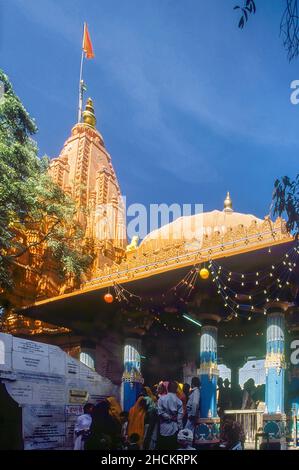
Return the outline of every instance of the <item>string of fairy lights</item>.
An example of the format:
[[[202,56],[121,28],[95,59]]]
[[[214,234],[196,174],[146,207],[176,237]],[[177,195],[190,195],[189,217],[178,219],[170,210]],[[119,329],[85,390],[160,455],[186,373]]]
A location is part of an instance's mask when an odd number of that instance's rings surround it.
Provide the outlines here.
[[[280,295],[285,288],[290,286],[290,278],[296,265],[299,252],[298,246],[294,246],[286,253],[285,253],[281,262],[276,265],[273,264],[268,268],[262,271],[257,271],[249,273],[242,273],[229,271],[215,261],[210,261],[208,265],[212,276],[212,282],[216,284],[217,292],[222,298],[224,306],[230,313],[228,320],[232,316],[236,317],[246,315],[243,310],[247,311],[247,319],[251,320],[253,311],[262,310],[265,315],[268,309],[276,302],[281,300]],[[238,292],[230,286],[238,284]],[[246,301],[246,304],[240,303]],[[245,289],[249,286],[249,290]]]
[[[179,282],[162,294],[163,305],[167,305],[168,298],[176,297],[177,301],[186,306],[200,278],[204,281],[210,278],[215,285],[217,293],[222,300],[226,320],[239,317],[250,319],[255,312],[266,314],[268,309],[276,302],[281,300],[282,291],[290,287],[290,279],[296,266],[299,253],[299,242],[297,245],[292,247],[285,253],[280,261],[276,264],[271,263],[268,267],[263,270],[243,273],[231,270],[214,260],[210,260],[204,264],[200,263],[193,266],[190,270]],[[120,303],[134,304],[135,309],[142,311],[146,303],[153,303],[153,298],[137,295],[118,283],[114,283],[112,287],[114,295],[110,294],[110,288],[104,296],[104,301],[111,304],[115,299]],[[181,328],[169,326],[158,317],[155,310],[150,310],[155,314],[153,319],[168,329],[176,331],[185,331]],[[267,251],[271,255],[271,247]]]

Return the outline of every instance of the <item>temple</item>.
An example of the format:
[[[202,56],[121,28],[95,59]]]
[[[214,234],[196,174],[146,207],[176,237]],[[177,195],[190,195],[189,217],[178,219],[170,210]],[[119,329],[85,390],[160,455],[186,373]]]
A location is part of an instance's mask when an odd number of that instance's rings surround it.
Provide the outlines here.
[[[65,143],[59,157],[51,160],[49,171],[54,180],[76,203],[78,220],[84,228],[85,238],[93,241],[96,255],[94,269],[121,259],[126,245],[126,232],[124,208],[122,202],[120,189],[110,156],[106,150],[102,136],[96,129],[96,119],[92,101],[89,97],[83,116],[83,122],[75,125],[70,136]]]
[[[153,384],[162,379],[185,379],[197,373],[201,379],[201,416],[195,431],[197,445],[205,447],[219,440],[219,417],[217,413],[217,386],[220,365],[225,365],[231,370],[231,387],[238,387],[240,370],[250,356],[264,361],[265,385],[264,407],[254,410],[237,408],[229,411],[246,423],[247,441],[253,445],[256,434],[261,433],[281,448],[299,446],[299,365],[291,360],[294,341],[299,338],[298,291],[298,245],[281,218],[273,222],[267,215],[264,219],[236,212],[229,192],[219,210],[181,217],[147,235],[138,246],[136,239],[128,247],[125,216],[119,184],[102,136],[97,130],[93,102],[88,98],[82,122],[75,125],[59,156],[51,160],[49,173],[57,183],[76,203],[78,220],[84,229],[84,239],[94,255],[93,265],[80,286],[57,286],[50,271],[46,271],[48,277],[47,286],[55,284],[55,288],[34,291],[27,303],[11,314],[5,326],[7,333],[56,345],[119,387],[124,409],[128,410],[136,400],[143,382]],[[21,294],[26,298],[26,288],[22,284]],[[191,229],[186,237],[186,226]]]

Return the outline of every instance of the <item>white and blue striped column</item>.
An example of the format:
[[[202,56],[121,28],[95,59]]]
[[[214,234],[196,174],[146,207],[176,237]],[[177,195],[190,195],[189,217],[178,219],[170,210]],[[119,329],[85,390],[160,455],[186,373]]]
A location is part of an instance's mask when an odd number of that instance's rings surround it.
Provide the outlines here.
[[[218,374],[219,375],[217,364],[217,327],[212,325],[206,325],[202,327],[200,342],[200,369],[201,391],[200,414],[200,418],[212,418],[217,417],[217,404],[216,395]]]
[[[141,373],[141,358],[140,354],[141,350],[141,340],[136,338],[129,338],[125,341],[124,352],[124,370],[122,378],[122,403],[124,411],[129,411],[130,409],[135,403],[142,390],[143,384],[143,379]]]
[[[291,444],[295,447],[299,447],[299,332],[297,324],[295,327],[291,327],[290,346],[290,368],[289,372],[288,395],[288,406],[290,413],[290,424]]]
[[[266,408],[268,414],[284,413],[285,383],[285,316],[283,311],[272,312],[267,315],[266,349],[266,359],[265,363],[266,373]]]

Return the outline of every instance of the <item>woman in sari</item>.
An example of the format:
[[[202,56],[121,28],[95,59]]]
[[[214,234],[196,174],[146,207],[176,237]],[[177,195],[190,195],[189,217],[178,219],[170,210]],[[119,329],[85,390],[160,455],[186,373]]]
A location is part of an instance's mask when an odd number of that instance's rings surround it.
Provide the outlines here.
[[[116,448],[120,440],[120,435],[121,429],[120,424],[109,414],[110,403],[106,399],[99,402],[94,408],[92,418],[92,423],[90,428],[91,434],[85,445],[85,450],[99,450],[100,448],[104,448],[110,450]],[[105,447],[102,447],[104,441],[105,443]]]
[[[143,396],[140,396],[137,400],[134,406],[130,409],[129,413],[128,422],[128,436],[129,440],[132,435],[138,435],[139,437],[137,444],[140,449],[141,449],[143,445],[144,435],[144,430],[146,410],[146,402]]]
[[[144,449],[153,450],[156,448],[158,436],[158,426],[157,403],[157,399],[150,388],[150,387],[144,385],[144,394],[145,394],[144,398],[146,402],[145,430],[144,439]]]

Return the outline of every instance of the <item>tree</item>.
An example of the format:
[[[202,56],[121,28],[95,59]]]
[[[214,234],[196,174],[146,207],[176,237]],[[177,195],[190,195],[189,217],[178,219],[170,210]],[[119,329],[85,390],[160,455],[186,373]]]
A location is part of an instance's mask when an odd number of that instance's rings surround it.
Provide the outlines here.
[[[297,239],[299,235],[299,175],[297,175],[294,180],[290,179],[287,175],[281,178],[276,180],[274,185],[273,200],[273,209],[274,215],[280,215],[286,214],[287,222],[287,226],[290,232],[291,231]]]
[[[299,53],[299,25],[298,4],[298,0],[285,0],[285,8],[284,8],[280,24],[280,33],[283,38],[283,45],[286,50],[289,61],[293,59],[298,57]],[[241,16],[239,20],[238,27],[243,29],[245,25],[248,21],[250,16],[251,15],[256,13],[256,0],[244,0],[244,4],[242,6],[238,5],[233,8],[241,11]]]
[[[299,233],[299,173],[293,180],[286,176],[280,178],[275,181],[272,201],[274,215],[286,215],[288,228],[298,239]],[[285,0],[286,4],[283,13],[280,25],[280,32],[283,37],[283,44],[287,52],[289,61],[299,56],[299,27],[298,0]],[[244,0],[244,6],[235,6],[234,9],[241,10],[242,14],[240,18],[238,26],[242,29],[248,21],[251,14],[255,14],[256,10],[256,4],[255,0]]]
[[[0,288],[5,289],[10,288],[14,285],[13,268],[30,250],[40,250],[43,257],[51,258],[56,263],[58,271],[61,277],[71,275],[78,279],[88,267],[92,258],[82,244],[82,228],[75,220],[76,208],[73,202],[53,181],[47,173],[47,169],[49,161],[46,157],[39,159],[37,153],[37,146],[32,137],[37,131],[37,127],[16,95],[7,76],[0,69],[0,80],[4,85],[4,94],[0,99]]]

